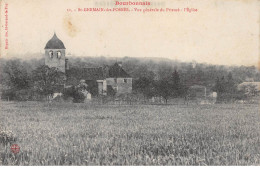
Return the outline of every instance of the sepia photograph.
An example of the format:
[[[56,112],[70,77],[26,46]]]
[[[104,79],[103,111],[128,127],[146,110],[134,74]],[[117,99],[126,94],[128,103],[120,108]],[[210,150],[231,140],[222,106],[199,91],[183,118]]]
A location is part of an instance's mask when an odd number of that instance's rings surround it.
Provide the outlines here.
[[[259,35],[260,7],[260,0],[95,0],[0,0],[0,166],[211,166],[260,166],[260,117],[259,113],[260,89],[259,53],[260,47]]]

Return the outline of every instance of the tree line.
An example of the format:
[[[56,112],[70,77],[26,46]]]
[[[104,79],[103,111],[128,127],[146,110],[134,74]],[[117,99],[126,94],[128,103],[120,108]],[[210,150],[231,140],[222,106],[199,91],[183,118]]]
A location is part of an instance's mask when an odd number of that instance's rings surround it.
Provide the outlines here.
[[[243,99],[243,93],[237,91],[237,85],[247,80],[254,81],[260,81],[260,75],[257,69],[253,66],[226,66],[192,63],[187,63],[171,60],[163,59],[135,58],[127,57],[119,59],[100,57],[93,57],[79,58],[73,57],[69,59],[69,66],[78,68],[89,67],[97,67],[105,65],[111,65],[117,61],[122,61],[124,70],[133,78],[133,94],[138,94],[142,95],[144,99],[149,99],[155,96],[159,96],[164,98],[166,103],[171,98],[181,97],[184,98],[188,96],[189,88],[193,85],[203,85],[209,90],[217,92],[219,101],[226,101],[232,99]],[[33,59],[29,60],[13,59],[0,59],[0,82],[2,95],[1,96],[3,100],[7,98],[15,100],[24,100],[37,99],[37,96],[46,96],[55,92],[56,87],[64,82],[64,74],[52,68],[49,68],[44,65],[44,59]]]

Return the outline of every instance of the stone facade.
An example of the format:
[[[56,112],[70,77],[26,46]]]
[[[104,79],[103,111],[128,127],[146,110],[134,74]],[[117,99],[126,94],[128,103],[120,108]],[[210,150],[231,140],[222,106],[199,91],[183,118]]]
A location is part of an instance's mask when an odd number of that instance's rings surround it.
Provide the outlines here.
[[[65,73],[65,49],[45,49],[45,65],[49,66],[50,68],[55,67],[59,69],[61,71]]]
[[[117,94],[122,94],[131,93],[132,91],[132,78],[106,78],[107,85],[111,85],[114,90],[115,90]]]

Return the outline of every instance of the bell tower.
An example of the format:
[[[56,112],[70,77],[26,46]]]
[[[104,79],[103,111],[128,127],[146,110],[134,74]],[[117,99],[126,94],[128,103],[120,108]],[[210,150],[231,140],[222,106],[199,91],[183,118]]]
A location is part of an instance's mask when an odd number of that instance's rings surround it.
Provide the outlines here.
[[[67,61],[65,55],[65,49],[66,49],[63,43],[56,35],[56,33],[54,33],[53,37],[48,41],[45,47],[45,65],[46,65],[51,68],[54,67],[58,68],[61,71],[65,73],[66,65]]]

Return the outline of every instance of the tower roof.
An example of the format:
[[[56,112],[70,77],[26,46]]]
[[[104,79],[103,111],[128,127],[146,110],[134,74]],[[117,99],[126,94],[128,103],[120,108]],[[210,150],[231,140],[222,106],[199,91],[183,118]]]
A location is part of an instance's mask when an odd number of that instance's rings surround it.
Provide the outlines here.
[[[45,49],[66,49],[63,43],[56,35],[56,33],[54,33],[53,37],[48,41],[45,47]]]

